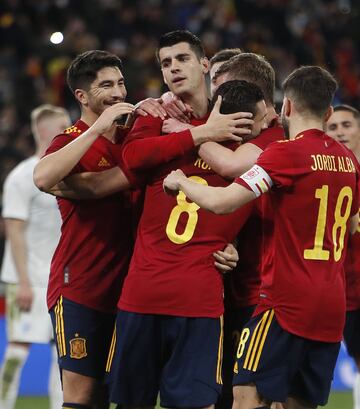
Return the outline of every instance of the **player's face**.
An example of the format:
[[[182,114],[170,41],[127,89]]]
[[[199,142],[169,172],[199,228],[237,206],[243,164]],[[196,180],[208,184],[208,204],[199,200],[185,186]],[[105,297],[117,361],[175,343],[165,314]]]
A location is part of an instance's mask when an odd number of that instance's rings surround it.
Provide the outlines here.
[[[93,112],[99,115],[108,107],[117,103],[122,102],[125,100],[127,93],[124,82],[124,79],[122,74],[118,67],[106,67],[101,69],[97,73],[97,77],[93,82],[87,92],[87,105]]]
[[[253,118],[254,122],[252,127],[251,130],[251,135],[250,135],[245,139],[249,140],[254,138],[259,135],[262,130],[266,128],[267,128],[267,123],[266,119],[267,115],[267,108],[264,100],[260,100],[256,105],[257,109],[255,117]]]
[[[353,113],[348,111],[338,110],[340,111],[333,112],[326,124],[326,130],[327,134],[346,146],[353,151],[359,146],[360,142],[360,125],[358,121],[354,117]]]
[[[46,140],[46,145],[48,146],[54,137],[62,132],[71,125],[70,117],[66,115],[53,115],[44,118],[38,122],[37,126],[38,130],[38,133],[42,135],[43,140]]]
[[[210,93],[212,97],[220,84],[217,84],[217,80],[218,79],[214,78],[215,74],[219,68],[225,61],[221,61],[223,62],[215,62],[211,67],[209,72],[210,76]]]
[[[213,96],[216,91],[218,87],[229,80],[228,75],[229,74],[225,73],[221,75],[213,78],[211,81],[211,96]],[[217,71],[215,71],[214,76],[216,72]]]
[[[182,97],[189,95],[193,96],[198,92],[200,84],[205,81],[204,75],[208,72],[208,62],[206,58],[202,58],[199,60],[195,53],[187,42],[181,42],[169,47],[164,47],[159,50],[159,57],[164,80],[164,81],[175,95]]]

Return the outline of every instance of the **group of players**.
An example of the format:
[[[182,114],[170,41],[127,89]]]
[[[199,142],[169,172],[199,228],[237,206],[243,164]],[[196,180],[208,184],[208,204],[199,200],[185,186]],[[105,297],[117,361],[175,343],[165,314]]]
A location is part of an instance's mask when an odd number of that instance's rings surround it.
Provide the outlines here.
[[[345,285],[343,268],[349,231],[358,231],[358,168],[360,129],[359,112],[344,105],[333,112],[330,105],[338,84],[327,71],[318,67],[302,67],[291,73],[284,83],[284,100],[280,126],[274,106],[275,71],[262,56],[237,50],[223,50],[208,61],[198,38],[187,31],[175,31],[161,37],[157,53],[164,80],[172,94],[133,105],[125,102],[126,92],[120,59],[104,51],[90,51],[77,56],[68,69],[68,83],[81,107],[81,119],[53,139],[45,155],[35,166],[34,181],[40,189],[56,195],[62,219],[61,237],[52,259],[47,299],[54,330],[63,389],[63,408],[108,407],[108,388],[111,401],[125,407],[154,407],[159,393],[162,407],[197,408],[213,407],[247,409],[273,407],[283,401],[286,408],[314,408],[327,402],[345,320]],[[352,250],[347,255],[349,276],[348,309],[353,310],[347,328],[349,341],[359,319],[360,298],[356,284],[358,271]],[[206,77],[210,69],[212,99],[209,103]],[[355,154],[324,133],[324,125],[331,137],[341,139]],[[236,239],[240,260],[234,270],[237,254],[231,243]],[[116,125],[120,117],[128,115],[126,127]],[[218,269],[231,271],[223,277]],[[350,242],[356,247],[356,232]],[[355,340],[352,353],[358,357]]]

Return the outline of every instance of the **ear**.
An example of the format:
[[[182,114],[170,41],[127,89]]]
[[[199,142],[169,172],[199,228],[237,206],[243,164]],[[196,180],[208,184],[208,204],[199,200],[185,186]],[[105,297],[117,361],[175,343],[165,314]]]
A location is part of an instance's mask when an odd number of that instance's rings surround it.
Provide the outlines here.
[[[330,106],[327,110],[324,117],[324,122],[327,122],[331,116],[334,112],[334,110],[332,106]]]
[[[87,92],[81,89],[76,89],[74,93],[75,97],[80,103],[80,104],[85,106],[88,105],[88,97]]]
[[[200,63],[202,66],[203,73],[206,74],[209,72],[210,68],[210,63],[207,57],[203,57],[200,59]]]
[[[283,112],[285,116],[285,117],[289,117],[291,114],[293,110],[293,105],[291,101],[288,97],[284,97],[283,104]]]

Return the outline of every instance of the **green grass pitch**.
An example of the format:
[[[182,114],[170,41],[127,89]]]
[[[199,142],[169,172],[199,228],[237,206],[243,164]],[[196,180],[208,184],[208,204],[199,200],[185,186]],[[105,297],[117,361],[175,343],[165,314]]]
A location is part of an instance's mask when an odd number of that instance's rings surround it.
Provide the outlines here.
[[[324,408],[329,409],[352,409],[352,396],[351,392],[334,392],[330,395],[330,399],[328,405]],[[18,401],[15,409],[49,409],[48,403],[48,399],[43,397],[21,397]]]

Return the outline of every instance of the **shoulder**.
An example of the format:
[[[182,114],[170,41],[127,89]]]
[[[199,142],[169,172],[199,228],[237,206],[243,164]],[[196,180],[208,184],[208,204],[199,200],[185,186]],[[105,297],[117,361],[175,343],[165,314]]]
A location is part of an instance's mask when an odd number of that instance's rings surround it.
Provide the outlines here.
[[[13,183],[17,181],[22,181],[25,177],[25,179],[30,175],[32,179],[33,170],[38,160],[39,159],[34,156],[31,157],[26,159],[21,162],[16,166],[12,170],[8,175],[5,180],[5,183]]]

